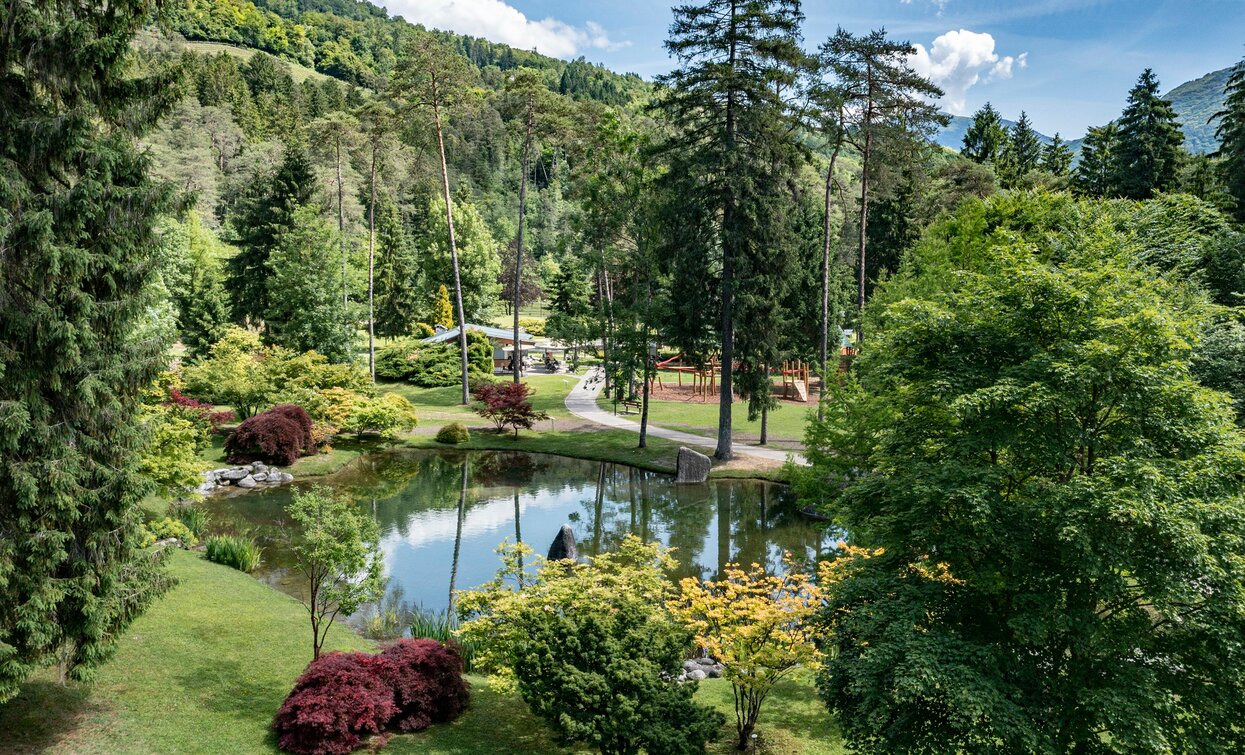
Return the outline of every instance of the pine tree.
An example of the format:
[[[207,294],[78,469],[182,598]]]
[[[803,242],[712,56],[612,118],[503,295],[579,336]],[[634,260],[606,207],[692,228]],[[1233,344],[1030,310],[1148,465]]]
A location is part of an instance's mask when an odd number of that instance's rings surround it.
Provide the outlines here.
[[[298,352],[314,350],[326,356],[333,362],[346,362],[350,357],[350,335],[346,305],[340,295],[335,234],[316,206],[305,205],[294,211],[291,227],[280,235],[267,260],[268,272],[265,279],[270,289],[268,310],[265,315],[268,341]]]
[[[197,214],[191,211],[184,222],[186,241],[185,273],[180,285],[169,287],[178,312],[178,328],[183,343],[194,358],[205,354],[208,348],[222,337],[229,323],[228,299],[224,284],[224,272],[221,257],[224,250],[212,232],[203,226]]]
[[[1127,104],[1118,122],[1118,144],[1113,153],[1110,174],[1110,194],[1132,199],[1148,199],[1158,192],[1169,191],[1175,187],[1183,137],[1172,103],[1159,97],[1159,83],[1151,69],[1146,69],[1130,92]]]
[[[424,308],[419,305],[420,270],[407,230],[402,224],[398,207],[387,194],[381,194],[375,211],[377,243],[375,274],[375,333],[382,337],[393,338],[409,334]],[[443,285],[438,293],[445,291],[445,304],[447,318],[453,320],[447,291]]]
[[[678,60],[679,68],[658,80],[666,92],[659,104],[678,132],[665,147],[673,162],[666,195],[676,199],[686,220],[694,211],[697,221],[690,226],[701,233],[701,243],[682,251],[695,255],[709,247],[719,259],[716,287],[719,306],[721,371],[716,459],[731,459],[736,315],[734,308],[737,289],[751,296],[763,296],[763,282],[737,279],[736,268],[745,263],[744,257],[761,252],[757,206],[745,207],[745,202],[765,200],[756,195],[774,188],[765,181],[773,166],[770,159],[794,142],[790,132],[776,126],[789,116],[780,92],[795,85],[796,71],[805,64],[798,37],[802,15],[795,0],[761,0],[745,3],[735,0],[707,0],[698,5],[677,6],[666,47]]]
[[[238,320],[261,321],[270,309],[268,278],[269,270],[268,260],[280,237],[294,228],[294,215],[300,208],[313,202],[316,196],[316,179],[305,150],[295,145],[287,145],[284,158],[276,173],[270,177],[261,176],[248,190],[237,211],[229,219],[241,248],[228,262],[228,285],[232,298],[234,317]]]
[[[1081,156],[1074,178],[1074,185],[1078,191],[1089,196],[1101,197],[1109,195],[1112,188],[1112,167],[1115,162],[1114,154],[1118,146],[1119,137],[1117,125],[1113,122],[1101,127],[1090,127],[1082,145]]]
[[[1008,141],[1008,133],[1002,122],[1000,114],[988,102],[973,115],[972,123],[965,132],[961,154],[965,157],[981,164],[996,162],[1001,156],[1004,148]]]
[[[1022,111],[1019,118],[1010,131],[1004,151],[1005,172],[1012,183],[1039,168],[1042,152],[1042,146],[1037,134],[1032,127],[1026,113]]]
[[[1066,176],[1070,171],[1073,158],[1073,152],[1061,138],[1057,131],[1050,142],[1042,149],[1042,170],[1057,176]]]
[[[23,679],[36,668],[60,663],[61,679],[82,678],[109,656],[121,631],[168,585],[156,557],[140,548],[138,503],[149,487],[137,468],[144,439],[137,418],[141,395],[164,365],[166,342],[146,337],[145,326],[159,267],[155,218],[176,210],[170,187],[151,180],[148,161],[134,144],[177,99],[176,71],[164,70],[136,76],[130,60],[130,40],[151,18],[152,4],[138,0],[72,3],[26,0],[0,11],[0,114],[0,381],[0,704],[15,696]]]
[[[1214,116],[1220,121],[1215,135],[1220,141],[1220,147],[1216,154],[1221,159],[1220,168],[1224,186],[1234,202],[1233,213],[1238,223],[1245,224],[1245,62],[1241,62],[1236,68],[1226,84],[1224,108]]]

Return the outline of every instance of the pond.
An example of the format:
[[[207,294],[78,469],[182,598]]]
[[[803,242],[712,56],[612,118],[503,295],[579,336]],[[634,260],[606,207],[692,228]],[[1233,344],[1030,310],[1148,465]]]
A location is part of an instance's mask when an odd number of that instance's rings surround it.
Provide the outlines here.
[[[758,481],[714,481],[698,485],[676,484],[670,476],[621,465],[522,452],[470,452],[439,450],[395,452],[365,456],[343,472],[314,482],[347,492],[378,520],[388,586],[400,599],[436,612],[448,607],[452,590],[473,588],[492,578],[501,564],[495,550],[503,540],[522,541],[544,556],[563,523],[571,524],[582,556],[608,551],[630,533],[674,547],[678,565],[675,579],[687,576],[715,577],[727,563],[757,563],[780,570],[784,550],[809,561],[829,554],[839,536],[799,513],[786,486]],[[289,547],[298,533],[283,512],[294,491],[312,483],[297,482],[289,486],[206,499],[211,529],[253,535],[264,549],[264,562],[255,576],[295,596],[304,587],[293,567]]]

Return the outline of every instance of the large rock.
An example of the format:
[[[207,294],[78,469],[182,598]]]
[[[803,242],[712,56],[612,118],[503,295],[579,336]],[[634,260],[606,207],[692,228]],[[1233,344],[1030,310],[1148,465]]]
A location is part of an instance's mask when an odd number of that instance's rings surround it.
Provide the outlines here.
[[[238,487],[245,488],[252,488],[256,487],[258,483],[256,481],[249,473],[237,482]]]
[[[709,457],[686,447],[680,447],[677,458],[676,471],[676,483],[704,483],[708,478],[712,464]]]
[[[573,532],[569,524],[564,524],[550,546],[547,558],[551,561],[567,559],[572,560],[577,560],[577,546]]]
[[[229,469],[218,473],[218,479],[222,480],[237,481],[247,477],[250,473],[245,467]]]

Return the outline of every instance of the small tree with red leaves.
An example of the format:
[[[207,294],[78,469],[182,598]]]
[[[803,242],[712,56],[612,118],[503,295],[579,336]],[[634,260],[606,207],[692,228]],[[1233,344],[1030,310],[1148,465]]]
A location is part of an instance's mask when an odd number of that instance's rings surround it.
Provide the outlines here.
[[[530,398],[534,393],[526,383],[484,383],[476,386],[473,392],[473,398],[480,403],[472,407],[475,413],[494,422],[499,433],[507,426],[513,427],[517,439],[520,428],[531,429],[535,422],[548,419],[549,415],[542,411],[534,410]]]
[[[249,418],[236,428],[226,440],[225,449],[228,460],[232,463],[260,460],[287,467],[305,453],[314,453],[315,447],[311,432],[311,420],[305,410],[298,406],[290,404],[283,404]]]
[[[312,661],[296,682],[294,688],[277,713],[273,725],[281,748],[290,752],[320,755],[348,753],[360,746],[366,737],[382,733],[390,720],[399,710],[394,698],[394,691],[387,680],[389,662],[385,658],[364,653],[332,652]]]
[[[402,639],[382,653],[381,657],[389,661],[383,669],[393,690],[400,711],[390,725],[403,732],[422,731],[432,724],[451,721],[465,710],[469,701],[469,688],[463,677],[463,661],[457,650],[431,639]]]

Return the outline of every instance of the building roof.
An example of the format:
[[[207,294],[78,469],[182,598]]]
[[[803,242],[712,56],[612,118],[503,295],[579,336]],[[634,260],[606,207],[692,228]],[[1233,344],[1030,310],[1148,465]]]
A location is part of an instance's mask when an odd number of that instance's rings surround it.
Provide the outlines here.
[[[513,330],[468,323],[466,327],[469,332],[473,330],[481,332],[491,340],[498,340],[513,341]],[[455,327],[446,330],[442,330],[430,337],[421,340],[426,343],[443,343],[458,339],[459,329]],[[520,343],[534,343],[534,337],[520,329]]]

